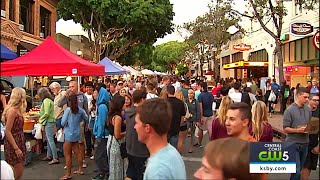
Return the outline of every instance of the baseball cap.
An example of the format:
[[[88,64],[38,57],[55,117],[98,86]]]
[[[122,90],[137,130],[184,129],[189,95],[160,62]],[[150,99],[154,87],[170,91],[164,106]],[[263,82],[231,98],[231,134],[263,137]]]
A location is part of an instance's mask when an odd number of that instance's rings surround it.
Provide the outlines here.
[[[118,80],[117,85],[122,84],[123,84],[123,81],[119,81]]]

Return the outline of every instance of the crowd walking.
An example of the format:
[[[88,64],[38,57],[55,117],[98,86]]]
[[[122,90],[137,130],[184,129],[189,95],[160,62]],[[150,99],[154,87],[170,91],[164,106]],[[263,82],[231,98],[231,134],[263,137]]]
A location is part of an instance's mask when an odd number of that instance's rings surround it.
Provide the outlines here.
[[[309,134],[305,130],[306,126],[313,116],[319,118],[319,87],[315,78],[309,87],[299,87],[293,91],[284,81],[280,87],[274,79],[267,80],[264,87],[254,80],[218,79],[213,83],[204,79],[181,79],[176,76],[166,76],[162,78],[152,76],[144,78],[126,80],[122,79],[115,80],[107,79],[104,83],[87,81],[83,85],[82,91],[78,90],[77,82],[71,80],[66,91],[61,90],[61,85],[56,82],[52,82],[49,87],[43,87],[38,90],[38,94],[42,103],[38,117],[43,128],[43,132],[47,146],[47,152],[43,160],[49,161],[48,166],[63,162],[58,158],[65,157],[66,173],[61,179],[70,179],[75,176],[80,176],[86,173],[86,157],[94,160],[97,174],[91,180],[110,179],[130,179],[134,180],[163,179],[186,179],[186,168],[182,157],[186,148],[188,153],[193,153],[194,149],[205,147],[201,165],[194,175],[198,179],[267,179],[268,174],[249,174],[249,142],[273,142],[273,129],[268,119],[275,113],[277,104],[281,104],[280,113],[284,112],[283,119],[283,128],[287,135],[285,142],[292,142],[296,143],[297,172],[291,175],[292,180],[307,179],[311,171],[317,167],[319,149],[318,134]],[[23,114],[26,108],[26,95],[24,90],[20,88],[15,88],[12,93],[8,104],[4,106],[2,116],[5,135],[4,143],[6,160],[14,169],[16,179],[22,179],[26,147],[23,132]],[[78,167],[72,172],[72,158],[77,157]],[[208,144],[203,144],[203,137],[206,132],[210,140]],[[56,134],[63,132],[63,141],[57,141]],[[190,138],[190,144],[185,143],[187,138]],[[290,105],[290,99],[295,100]]]

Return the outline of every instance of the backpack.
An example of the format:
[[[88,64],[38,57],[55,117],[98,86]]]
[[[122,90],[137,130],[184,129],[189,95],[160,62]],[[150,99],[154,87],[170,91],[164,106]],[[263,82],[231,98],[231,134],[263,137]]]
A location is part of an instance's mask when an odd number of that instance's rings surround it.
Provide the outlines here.
[[[241,98],[241,102],[247,103],[251,108],[251,100],[249,94],[247,92],[243,92]]]
[[[290,94],[290,90],[289,87],[285,87],[284,94],[284,98],[288,98]]]

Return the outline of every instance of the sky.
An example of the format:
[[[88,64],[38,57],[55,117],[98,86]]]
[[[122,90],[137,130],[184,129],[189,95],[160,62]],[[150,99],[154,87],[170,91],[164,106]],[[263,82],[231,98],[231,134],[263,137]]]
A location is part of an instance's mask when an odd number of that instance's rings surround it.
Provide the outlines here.
[[[176,25],[182,25],[185,23],[190,22],[196,19],[198,16],[203,15],[208,11],[208,3],[212,0],[170,0],[170,1],[173,5],[173,10],[175,13],[175,15],[173,19],[173,24]],[[61,33],[67,36],[72,35],[83,35],[87,36],[87,33],[83,31],[81,25],[79,24],[75,24],[72,20],[66,21],[65,21],[61,19],[56,24],[56,31],[57,33]],[[178,32],[174,31],[173,33],[167,35],[163,38],[159,38],[155,44],[156,45],[175,40],[182,41],[184,40]]]

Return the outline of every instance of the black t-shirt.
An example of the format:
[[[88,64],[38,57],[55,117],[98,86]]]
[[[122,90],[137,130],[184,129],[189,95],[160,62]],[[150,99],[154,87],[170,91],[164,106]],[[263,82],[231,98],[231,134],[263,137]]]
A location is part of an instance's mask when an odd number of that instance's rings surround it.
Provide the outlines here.
[[[171,106],[172,114],[172,119],[170,128],[169,133],[168,132],[169,137],[174,136],[179,134],[179,131],[181,119],[182,116],[185,116],[186,112],[185,106],[183,101],[180,100],[175,97],[168,97],[167,99]]]
[[[309,134],[309,150],[310,150],[316,147],[318,144],[319,133],[317,134]],[[312,117],[316,117],[319,118],[319,107],[314,111],[312,111]]]

